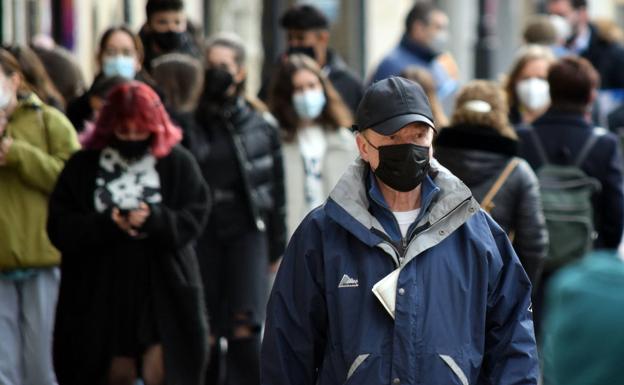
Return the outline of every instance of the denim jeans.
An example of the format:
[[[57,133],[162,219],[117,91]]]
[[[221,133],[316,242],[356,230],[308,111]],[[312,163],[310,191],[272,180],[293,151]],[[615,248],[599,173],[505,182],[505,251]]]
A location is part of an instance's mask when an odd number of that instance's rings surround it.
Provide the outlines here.
[[[0,277],[0,385],[57,385],[52,363],[52,337],[60,276],[59,268],[37,269],[36,275],[21,279],[13,280]]]

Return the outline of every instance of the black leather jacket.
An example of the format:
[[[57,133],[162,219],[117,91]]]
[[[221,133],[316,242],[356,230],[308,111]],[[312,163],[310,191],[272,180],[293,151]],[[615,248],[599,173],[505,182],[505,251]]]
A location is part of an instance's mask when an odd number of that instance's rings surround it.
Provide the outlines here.
[[[278,129],[247,103],[244,99],[240,98],[236,102],[224,107],[209,106],[200,103],[197,114],[197,124],[186,133],[190,136],[185,141],[198,161],[203,173],[231,173],[239,170],[228,170],[213,164],[207,164],[207,158],[210,150],[209,131],[217,126],[224,127],[231,136],[231,144],[238,162],[249,213],[253,223],[240,225],[245,226],[250,225],[268,233],[270,260],[274,261],[281,257],[285,248],[286,239],[284,178],[281,145]]]
[[[508,234],[513,231],[514,235],[513,245],[535,289],[547,250],[548,237],[540,200],[538,181],[529,164],[525,160],[520,161],[493,199],[494,206],[490,213],[495,220]],[[475,198],[481,202],[507,164],[517,153],[516,141],[502,137],[488,127],[474,126],[456,126],[443,129],[436,140],[435,153],[436,159],[464,182],[471,190]]]

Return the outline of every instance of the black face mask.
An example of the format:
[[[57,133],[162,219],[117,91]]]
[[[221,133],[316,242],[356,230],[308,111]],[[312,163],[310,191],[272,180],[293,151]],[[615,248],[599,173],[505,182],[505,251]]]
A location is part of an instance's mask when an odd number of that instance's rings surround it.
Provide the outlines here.
[[[129,160],[141,158],[143,156],[148,153],[150,147],[152,143],[152,136],[144,140],[131,141],[129,140],[122,140],[115,136],[111,142],[109,146],[117,150],[122,157]]]
[[[379,153],[379,164],[374,173],[379,179],[389,187],[397,191],[403,192],[407,192],[412,190],[422,183],[429,169],[429,147],[425,147],[409,143],[407,144],[387,145],[376,148]]]
[[[166,52],[180,50],[184,44],[185,32],[165,31],[167,32],[153,32],[153,38],[155,43],[157,44],[159,48]]]
[[[226,93],[229,88],[234,82],[234,78],[230,72],[221,68],[208,68],[205,73],[205,83],[203,97],[208,100],[213,101],[225,101],[227,97]]]
[[[298,54],[302,54],[307,56],[315,60],[316,62],[316,53],[313,46],[302,46],[292,47],[292,46],[288,48],[287,53],[289,55]]]

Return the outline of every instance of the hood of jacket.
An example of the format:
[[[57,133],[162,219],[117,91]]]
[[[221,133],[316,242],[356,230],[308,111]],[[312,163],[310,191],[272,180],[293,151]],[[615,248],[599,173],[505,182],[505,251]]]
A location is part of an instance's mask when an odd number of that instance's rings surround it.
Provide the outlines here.
[[[405,257],[402,263],[404,265],[416,255],[438,243],[467,221],[469,217],[478,211],[479,206],[468,187],[432,158],[430,176],[438,189],[431,200],[423,203],[422,211],[417,226],[423,228],[409,243]],[[369,199],[364,181],[369,170],[368,164],[359,158],[347,170],[330,194],[325,210],[330,217],[363,242],[371,246],[379,246],[394,257],[398,266],[398,256],[380,234],[387,234],[380,223],[369,211]],[[416,238],[420,240],[416,243],[412,241]]]

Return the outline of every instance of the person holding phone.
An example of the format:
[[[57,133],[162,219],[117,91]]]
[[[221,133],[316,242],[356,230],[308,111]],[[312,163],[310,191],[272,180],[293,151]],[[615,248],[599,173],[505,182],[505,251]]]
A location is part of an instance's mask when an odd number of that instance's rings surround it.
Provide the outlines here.
[[[85,148],[69,160],[51,197],[48,231],[51,241],[63,253],[62,276],[54,338],[54,365],[61,384],[134,384],[138,376],[147,385],[168,383],[195,385],[200,383],[207,357],[207,321],[203,304],[201,280],[193,247],[194,241],[201,232],[209,210],[209,194],[198,167],[191,154],[178,145],[182,132],[172,124],[157,94],[144,83],[132,81],[120,84],[111,90],[90,134],[84,141]]]

